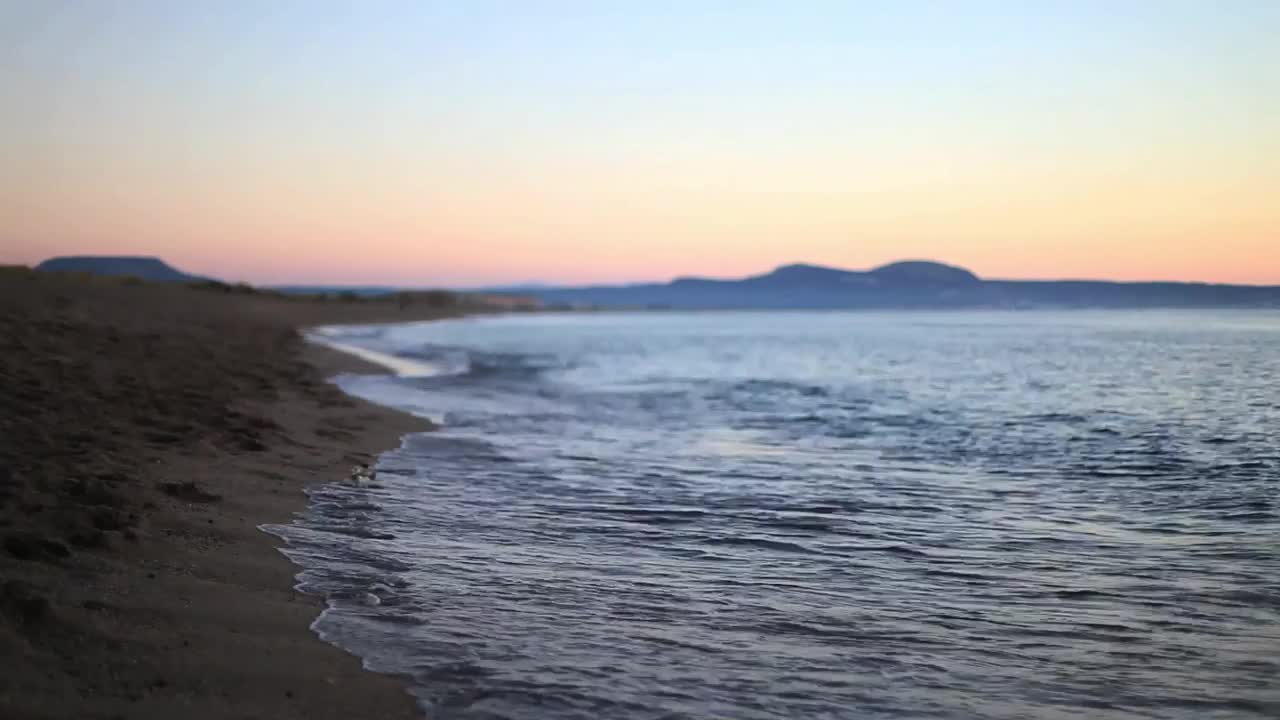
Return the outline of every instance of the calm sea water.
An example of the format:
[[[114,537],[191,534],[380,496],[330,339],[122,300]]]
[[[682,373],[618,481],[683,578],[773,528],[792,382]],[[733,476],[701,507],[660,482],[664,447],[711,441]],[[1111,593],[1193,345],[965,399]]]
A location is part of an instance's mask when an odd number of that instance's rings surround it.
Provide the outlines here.
[[[305,588],[331,598],[317,631],[379,669],[407,673],[431,718],[1277,718],[1280,707],[1280,315],[1257,312],[1025,313],[557,314],[339,330],[331,339],[418,362],[435,377],[341,377],[348,392],[443,420],[440,432],[412,436],[378,461],[380,488],[322,487],[306,515],[285,529]]]

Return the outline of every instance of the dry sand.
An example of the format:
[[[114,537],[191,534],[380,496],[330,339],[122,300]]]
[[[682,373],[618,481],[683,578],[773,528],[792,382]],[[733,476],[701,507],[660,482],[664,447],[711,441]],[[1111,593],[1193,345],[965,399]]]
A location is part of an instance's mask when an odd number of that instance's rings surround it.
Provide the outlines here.
[[[358,659],[320,641],[308,628],[322,607],[319,599],[292,591],[296,569],[278,551],[279,540],[257,529],[260,524],[285,522],[305,505],[304,486],[343,478],[352,463],[397,445],[402,434],[426,428],[426,422],[347,397],[324,379],[339,371],[379,371],[357,359],[304,343],[295,328],[311,324],[431,319],[468,310],[389,302],[324,303],[3,269],[0,273],[0,655],[0,718],[309,718],[408,718],[420,715],[399,679],[364,671]]]

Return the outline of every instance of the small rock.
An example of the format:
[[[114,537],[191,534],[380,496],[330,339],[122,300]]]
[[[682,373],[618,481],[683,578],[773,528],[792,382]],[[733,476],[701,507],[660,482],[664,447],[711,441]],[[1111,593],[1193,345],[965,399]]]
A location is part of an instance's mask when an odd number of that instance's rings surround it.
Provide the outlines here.
[[[190,481],[161,483],[159,487],[164,492],[169,495],[186,501],[207,503],[221,500],[221,496],[204,490],[194,482]]]

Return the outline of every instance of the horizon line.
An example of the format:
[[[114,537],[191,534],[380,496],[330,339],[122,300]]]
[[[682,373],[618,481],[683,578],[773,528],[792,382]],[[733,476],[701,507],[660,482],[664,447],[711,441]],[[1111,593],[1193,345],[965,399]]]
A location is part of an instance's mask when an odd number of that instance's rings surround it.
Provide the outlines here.
[[[759,272],[730,276],[677,274],[665,279],[644,279],[617,281],[556,282],[533,279],[521,281],[474,284],[425,284],[376,281],[360,282],[316,280],[288,281],[250,281],[231,279],[174,266],[160,255],[131,254],[53,255],[30,265],[16,263],[8,267],[24,267],[34,270],[40,265],[51,260],[63,258],[108,259],[134,258],[157,259],[179,272],[197,277],[231,283],[244,282],[254,286],[268,288],[324,287],[333,288],[370,288],[404,290],[418,290],[439,289],[464,292],[538,290],[581,288],[620,287],[667,284],[681,280],[737,281],[767,275],[782,268],[800,266],[854,273],[867,273],[896,264],[919,262],[955,268],[972,274],[981,282],[1100,283],[1141,285],[1158,284],[1251,287],[1280,287],[1280,277],[1272,282],[1232,282],[1186,279],[1152,279],[1122,280],[1099,277],[1051,277],[1029,278],[987,277],[965,266],[947,262],[917,258],[906,258],[879,264],[865,270],[805,261],[782,262]]]

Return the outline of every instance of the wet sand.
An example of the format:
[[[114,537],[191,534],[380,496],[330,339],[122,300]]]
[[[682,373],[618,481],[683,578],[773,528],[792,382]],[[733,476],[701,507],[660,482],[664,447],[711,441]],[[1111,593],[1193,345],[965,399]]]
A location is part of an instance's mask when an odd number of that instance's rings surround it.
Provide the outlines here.
[[[352,464],[397,445],[402,434],[427,428],[427,422],[350,398],[324,380],[339,371],[383,371],[348,355],[303,342],[295,328],[324,323],[424,320],[459,314],[474,309],[388,302],[315,302],[79,277],[54,276],[0,269],[0,646],[0,718],[412,718],[420,714],[398,678],[363,671],[358,659],[318,639],[308,627],[322,608],[321,600],[292,591],[297,568],[278,552],[279,540],[257,529],[261,524],[285,522],[305,505],[304,486],[343,478]]]

